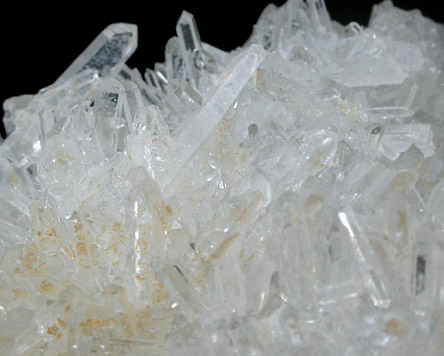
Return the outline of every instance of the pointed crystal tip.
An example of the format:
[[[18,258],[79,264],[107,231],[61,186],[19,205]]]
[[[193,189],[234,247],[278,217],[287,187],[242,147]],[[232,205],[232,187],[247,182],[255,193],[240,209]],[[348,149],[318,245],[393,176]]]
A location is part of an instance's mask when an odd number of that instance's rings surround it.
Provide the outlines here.
[[[194,15],[185,10],[183,10],[180,17],[179,16],[178,24],[182,23],[190,23],[194,21]]]
[[[176,26],[176,30],[178,37],[183,43],[185,51],[189,51],[193,52],[195,50],[201,50],[201,42],[194,17],[194,16],[186,11],[183,11],[178,21]]]
[[[112,70],[125,62],[130,57],[137,47],[138,37],[137,26],[133,24],[121,23],[116,23],[110,25],[103,30],[95,39],[65,71],[56,82],[63,82],[67,80],[77,73],[83,70],[89,69],[97,71],[100,76],[106,76]]]

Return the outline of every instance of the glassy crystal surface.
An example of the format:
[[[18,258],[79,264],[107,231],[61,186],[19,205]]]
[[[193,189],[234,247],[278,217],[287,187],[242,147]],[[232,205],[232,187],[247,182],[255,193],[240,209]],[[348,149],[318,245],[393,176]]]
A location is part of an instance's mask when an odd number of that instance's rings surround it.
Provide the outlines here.
[[[418,356],[442,356],[444,348],[444,74],[444,26],[424,17],[418,10],[404,11],[386,1],[374,7],[367,27],[353,22],[344,27],[330,18],[324,0],[291,0],[282,6],[267,5],[246,44],[228,53],[201,41],[194,17],[184,10],[177,23],[176,34],[165,46],[165,61],[142,73],[124,64],[137,47],[137,26],[123,23],[109,25],[53,84],[34,95],[24,95],[4,101],[4,122],[8,136],[0,145],[0,355],[209,355]]]

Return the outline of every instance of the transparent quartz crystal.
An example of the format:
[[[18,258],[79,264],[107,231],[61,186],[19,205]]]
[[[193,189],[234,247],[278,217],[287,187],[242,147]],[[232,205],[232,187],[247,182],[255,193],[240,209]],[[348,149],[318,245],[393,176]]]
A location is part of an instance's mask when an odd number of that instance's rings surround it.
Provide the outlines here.
[[[177,23],[175,35],[165,45],[165,60],[142,72],[124,64],[137,47],[137,25],[121,23],[110,24],[53,84],[34,95],[17,96],[4,101],[4,122],[8,136],[0,144],[0,355],[133,355],[272,356],[277,355],[352,356],[365,355],[442,356],[444,348],[444,115],[444,26],[424,17],[418,10],[404,11],[386,1],[374,7],[368,25],[352,22],[344,27],[330,18],[324,0],[290,0],[282,6],[268,5],[260,16],[246,44],[228,53],[202,41],[197,26],[200,20],[184,10]]]

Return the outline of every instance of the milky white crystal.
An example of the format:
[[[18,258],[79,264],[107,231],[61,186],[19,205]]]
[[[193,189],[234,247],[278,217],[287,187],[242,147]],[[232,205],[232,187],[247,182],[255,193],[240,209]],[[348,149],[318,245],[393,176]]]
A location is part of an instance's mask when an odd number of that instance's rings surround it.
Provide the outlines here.
[[[280,8],[270,4],[262,13],[247,43],[229,54],[201,41],[193,15],[183,11],[176,28],[177,35],[166,43],[165,60],[143,74],[124,65],[137,46],[137,26],[123,23],[109,25],[54,83],[37,94],[11,98],[4,102],[7,137],[0,145],[0,355],[166,355],[245,356],[274,355],[355,356],[371,355],[442,356],[444,348],[444,49],[444,26],[422,16],[418,10],[402,11],[387,1],[375,6],[367,28],[353,22],[345,27],[330,19],[323,0],[291,0]]]

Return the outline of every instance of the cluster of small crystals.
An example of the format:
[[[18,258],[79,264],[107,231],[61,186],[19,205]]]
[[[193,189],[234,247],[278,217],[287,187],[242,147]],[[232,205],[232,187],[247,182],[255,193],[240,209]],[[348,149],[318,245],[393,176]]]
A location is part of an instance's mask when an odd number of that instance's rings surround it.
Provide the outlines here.
[[[444,337],[444,26],[422,16],[419,10],[403,11],[388,1],[374,7],[368,27],[353,23],[343,26],[331,20],[322,0],[291,0],[280,8],[270,4],[262,13],[247,44],[229,54],[201,41],[193,17],[185,11],[177,23],[177,35],[166,44],[165,61],[143,75],[124,64],[137,46],[137,27],[124,23],[109,25],[55,82],[35,95],[15,96],[4,103],[7,137],[0,146],[0,355],[143,355],[262,356],[269,355],[358,356],[368,355],[443,356]]]

